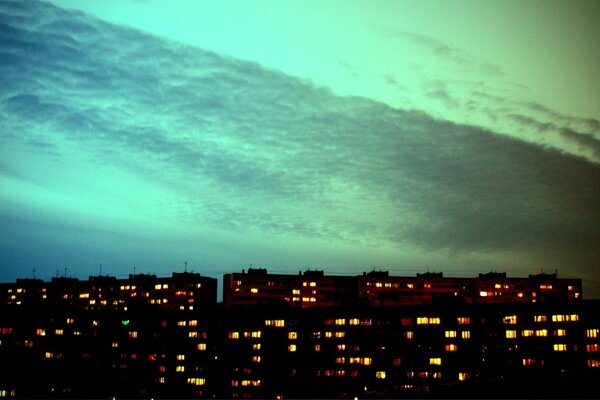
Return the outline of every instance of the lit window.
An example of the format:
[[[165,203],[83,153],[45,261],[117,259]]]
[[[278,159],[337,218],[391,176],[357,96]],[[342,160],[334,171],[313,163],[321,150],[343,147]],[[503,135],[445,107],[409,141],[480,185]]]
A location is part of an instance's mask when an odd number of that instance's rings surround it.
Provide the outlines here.
[[[506,324],[516,324],[517,322],[517,316],[515,315],[511,315],[509,316],[505,316],[503,319],[503,323]]]
[[[456,352],[457,350],[457,346],[454,344],[446,344],[445,347],[445,351],[448,352]]]
[[[197,386],[201,386],[205,385],[205,379],[203,378],[188,378],[187,380],[188,384],[196,385]]]
[[[342,318],[343,319],[336,319],[335,322],[336,325],[345,325],[346,321],[346,320]]]
[[[600,345],[598,344],[587,344],[586,347],[586,352],[599,352],[600,350]]]
[[[546,337],[547,335],[547,330],[545,329],[538,329],[540,330],[536,330],[535,335],[538,337]]]
[[[261,362],[261,356],[252,356],[252,362],[259,363]]]
[[[184,361],[185,359],[185,355],[183,354],[178,354],[176,358],[179,361]]]
[[[46,352],[45,354],[45,358],[48,359],[50,359],[54,357],[54,354],[51,352]]]
[[[118,348],[119,346],[118,342],[112,342],[111,347],[114,348]]]
[[[395,358],[393,361],[393,365],[396,366],[400,366],[401,364],[401,359],[399,358]]]
[[[312,287],[316,287],[317,286],[316,282],[310,282],[309,286]]]
[[[566,316],[564,315],[552,315],[552,321],[555,322],[564,322],[566,320]]]
[[[376,375],[375,375],[377,379],[385,379],[386,377],[386,372],[384,371],[376,371]]]
[[[207,347],[206,343],[198,343],[197,346],[196,345],[198,351],[205,351]]]
[[[185,372],[185,366],[179,365],[177,366],[176,367],[176,372],[183,373],[181,372]]]
[[[162,284],[162,289],[168,289],[168,284]]]
[[[522,360],[522,365],[525,366],[535,365],[535,359],[527,358],[523,359]]]
[[[554,335],[557,336],[566,336],[566,330],[564,329],[558,329],[554,331]]]
[[[553,347],[554,351],[563,352],[567,350],[567,345],[565,344],[554,344]]]
[[[313,345],[313,350],[316,352],[320,352],[321,350],[321,346],[320,344],[317,344]]]
[[[345,357],[337,357],[335,360],[336,363],[339,364],[344,364],[345,362]]]
[[[455,331],[445,331],[445,337],[448,338],[455,338],[457,336],[457,332]]]
[[[345,351],[346,347],[346,345],[344,344],[338,344],[337,346],[337,350],[340,351]]]
[[[288,345],[288,352],[296,352],[297,347],[296,344],[292,344]]]
[[[293,289],[292,292],[293,295],[298,295],[300,294],[300,290],[298,289]]]
[[[252,331],[251,333],[251,337],[254,338],[261,338],[261,331]]]
[[[405,338],[409,340],[413,339],[414,337],[414,333],[412,331],[408,331],[404,333]]]
[[[600,329],[595,328],[597,329],[585,329],[586,337],[591,338],[597,338],[600,330]]]
[[[360,324],[360,320],[357,318],[353,318],[349,320],[349,325],[358,325]]]
[[[462,331],[461,334],[461,338],[464,339],[470,339],[470,331]]]
[[[252,349],[255,350],[260,350],[261,348],[261,344],[259,343],[253,343],[252,345]]]
[[[468,379],[469,379],[470,374],[467,372],[460,372],[459,371],[458,376],[459,381],[464,381]]]
[[[258,288],[251,288],[250,292],[254,294],[258,293]]]
[[[55,331],[55,335],[62,335],[64,334],[64,330],[62,329],[56,329]]]
[[[441,358],[430,358],[429,360],[429,364],[432,365],[441,365],[442,361]]]
[[[486,291],[480,291],[480,297],[486,297],[488,296],[488,292]]]
[[[412,289],[414,288],[414,284],[410,283],[409,283],[406,285],[408,289]]]
[[[525,337],[529,337],[534,336],[534,331],[529,329],[526,329],[522,331],[522,336]]]
[[[129,337],[132,338],[137,338],[138,336],[138,332],[136,331],[130,331],[129,333]]]
[[[284,327],[285,325],[285,320],[265,320],[265,326]]]
[[[567,321],[574,322],[579,321],[579,316],[576,314],[571,314],[566,316]]]
[[[341,331],[337,331],[336,333],[335,331],[335,337],[338,338],[344,338],[345,336],[345,332]]]
[[[297,332],[288,332],[288,339],[293,340],[297,339],[298,337]]]
[[[189,332],[188,335],[189,338],[194,338],[198,337],[198,332]]]
[[[417,324],[440,324],[440,318],[438,317],[418,317],[417,320]]]
[[[540,284],[540,290],[550,290],[554,287],[552,285],[548,284]]]
[[[430,289],[431,288],[431,284],[429,283],[425,283],[423,287],[426,289]]]
[[[160,290],[161,288],[161,284],[156,284],[155,286],[155,290]]]
[[[188,326],[197,326],[198,324],[197,320],[190,320],[188,324]]]
[[[534,316],[534,322],[547,322],[547,316],[545,315],[538,315]]]
[[[230,340],[231,339],[239,339],[239,332],[229,332],[228,336]]]
[[[587,363],[588,367],[593,368],[599,368],[600,366],[600,360],[591,360],[591,359],[587,361]]]
[[[36,330],[36,335],[39,336],[45,336],[46,334],[45,329],[39,328],[37,329]]]
[[[79,295],[79,298],[89,298],[89,293],[83,293]]]
[[[506,334],[506,338],[511,339],[516,338],[517,336],[517,331],[515,330],[508,330],[504,333]]]

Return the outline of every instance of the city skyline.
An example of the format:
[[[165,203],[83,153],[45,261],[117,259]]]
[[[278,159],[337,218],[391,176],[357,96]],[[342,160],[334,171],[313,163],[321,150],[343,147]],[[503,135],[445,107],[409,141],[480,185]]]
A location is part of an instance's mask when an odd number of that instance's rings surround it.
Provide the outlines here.
[[[253,265],[286,274],[309,268],[354,274],[373,268],[404,276],[431,270],[450,276],[467,276],[494,270],[516,277],[557,270],[560,277],[581,277],[586,298],[600,298],[600,103],[597,67],[598,2],[566,2],[409,2],[192,2],[132,1],[109,6],[106,2],[57,0],[50,2],[1,2],[0,121],[0,281],[7,282],[33,275],[46,279],[64,271],[81,279],[102,269],[104,274],[122,277],[132,272],[158,274],[185,269],[216,277]]]

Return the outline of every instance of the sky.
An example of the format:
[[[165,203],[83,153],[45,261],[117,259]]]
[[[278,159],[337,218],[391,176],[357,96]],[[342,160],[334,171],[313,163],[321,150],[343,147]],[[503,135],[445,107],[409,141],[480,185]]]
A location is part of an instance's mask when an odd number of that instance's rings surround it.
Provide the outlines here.
[[[0,282],[34,276],[44,279],[63,273],[83,279],[101,272],[122,278],[135,271],[163,276],[185,268],[214,278],[256,265],[277,273],[293,273],[310,268],[347,276],[378,268],[399,276],[428,271],[444,272],[445,276],[470,276],[494,270],[516,276],[558,271],[559,277],[583,278],[584,297],[600,298],[600,49],[599,1],[433,1],[291,1],[273,1],[55,0],[50,2],[0,1],[0,200]]]

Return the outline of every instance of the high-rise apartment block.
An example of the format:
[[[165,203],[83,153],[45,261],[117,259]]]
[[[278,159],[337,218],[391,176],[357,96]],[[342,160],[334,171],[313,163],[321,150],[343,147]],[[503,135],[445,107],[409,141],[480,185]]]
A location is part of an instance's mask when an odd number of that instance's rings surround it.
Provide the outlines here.
[[[0,398],[386,398],[415,397],[544,397],[585,398],[593,391],[600,376],[600,301],[583,299],[579,279],[559,279],[556,274],[543,274],[511,279],[504,274],[493,273],[471,278],[446,278],[440,273],[425,273],[412,277],[394,277],[383,271],[373,271],[356,276],[328,276],[322,271],[307,271],[296,274],[270,274],[265,269],[254,269],[224,276],[223,303],[217,303],[217,279],[190,273],[175,273],[170,277],[131,274],[127,280],[98,275],[85,281],[69,278],[55,278],[48,282],[26,278],[0,287]]]

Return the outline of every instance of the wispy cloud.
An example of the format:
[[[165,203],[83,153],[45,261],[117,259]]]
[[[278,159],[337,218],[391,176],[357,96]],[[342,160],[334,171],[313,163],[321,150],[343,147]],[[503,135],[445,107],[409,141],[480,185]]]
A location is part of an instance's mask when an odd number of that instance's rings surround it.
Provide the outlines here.
[[[34,163],[40,148],[59,154],[75,149],[88,155],[90,162],[80,166],[83,175],[99,162],[131,172],[144,172],[144,179],[170,188],[173,200],[156,218],[194,227],[203,224],[224,230],[263,232],[350,242],[363,246],[381,243],[435,251],[478,252],[518,252],[543,261],[556,257],[579,268],[600,267],[600,184],[600,166],[568,154],[503,136],[485,129],[438,120],[420,112],[395,109],[367,99],[335,97],[329,90],[253,64],[152,37],[129,29],[112,26],[79,13],[63,11],[41,2],[0,2],[0,76],[2,81],[0,139],[4,149],[17,149]],[[406,34],[410,39],[460,63],[470,61],[455,49],[426,37]],[[597,150],[598,141],[584,134],[563,130],[562,135]],[[548,128],[538,121],[513,112],[514,121],[541,130]],[[472,95],[498,105],[509,101],[474,91]],[[0,173],[27,177],[17,166],[4,165]],[[441,89],[430,93],[444,102],[453,102],[451,95]]]

